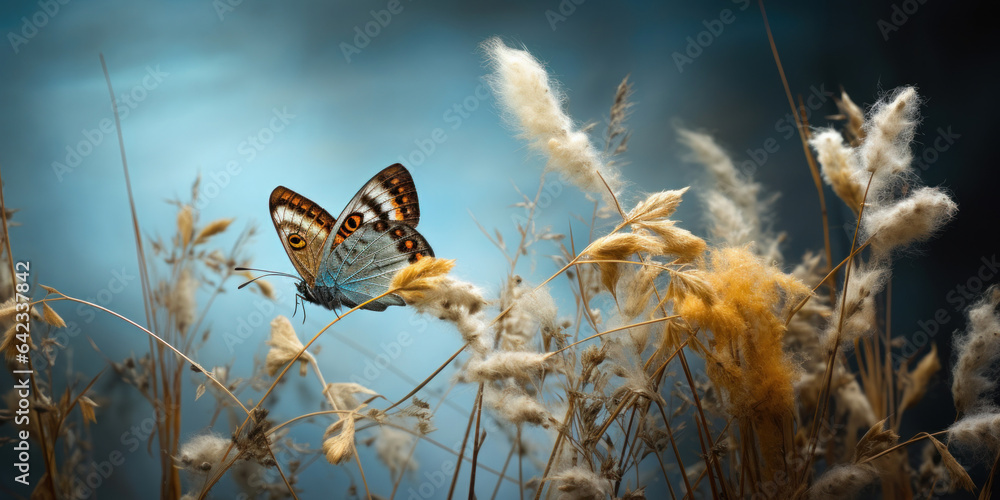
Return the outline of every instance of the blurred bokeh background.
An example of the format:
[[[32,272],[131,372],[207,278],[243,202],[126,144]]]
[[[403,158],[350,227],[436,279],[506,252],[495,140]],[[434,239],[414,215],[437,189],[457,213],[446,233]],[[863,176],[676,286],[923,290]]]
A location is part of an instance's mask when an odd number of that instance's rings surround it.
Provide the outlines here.
[[[774,228],[790,234],[784,249],[789,264],[822,245],[819,205],[800,142],[789,126],[789,111],[757,2],[613,2],[570,0],[486,2],[401,0],[397,13],[386,17],[387,1],[276,2],[228,0],[111,2],[4,2],[0,15],[6,46],[0,48],[0,157],[7,208],[18,209],[10,232],[15,259],[32,261],[32,279],[138,319],[144,316],[127,195],[107,88],[98,55],[103,52],[115,90],[140,224],[146,236],[173,234],[177,211],[167,201],[188,198],[193,180],[201,175],[201,221],[236,216],[235,227],[258,226],[257,236],[247,248],[259,268],[294,271],[268,221],[267,196],[278,183],[297,190],[336,215],[366,179],[392,162],[408,166],[421,195],[421,229],[439,256],[457,259],[456,274],[495,295],[507,273],[506,261],[472,220],[514,238],[517,191],[535,193],[544,163],[506,128],[482,77],[487,72],[479,44],[492,35],[527,48],[561,81],[574,119],[604,125],[616,86],[627,74],[635,86],[624,200],[630,204],[644,192],[694,185],[678,212],[685,228],[706,234],[697,188],[707,177],[685,160],[674,129],[679,125],[711,132],[770,191],[782,193],[774,207]],[[862,106],[900,85],[915,84],[926,101],[915,154],[925,156],[924,183],[950,188],[960,207],[959,217],[938,238],[896,262],[891,326],[896,335],[911,335],[941,307],[950,313],[935,339],[947,361],[950,331],[963,327],[959,288],[998,282],[1000,276],[980,274],[998,252],[995,155],[989,149],[998,106],[992,76],[998,61],[984,8],[971,2],[903,1],[825,3],[767,2],[767,13],[792,91],[808,99],[812,125],[824,125],[837,110],[830,95],[842,87]],[[334,329],[369,351],[367,355],[331,335],[323,340],[320,361],[328,381],[347,381],[406,331],[416,339],[367,385],[390,399],[400,397],[461,345],[453,329],[396,307],[388,312],[354,314]],[[122,449],[127,459],[98,491],[105,496],[141,497],[158,474],[156,458],[125,445],[123,435],[152,414],[148,404],[108,373],[95,389],[106,397],[91,430],[95,460]],[[92,376],[107,363],[147,350],[147,338],[120,322],[73,306],[55,308],[83,331],[66,345],[73,369]],[[214,336],[197,357],[206,367],[234,362],[236,375],[247,375],[269,332],[265,323],[235,347],[222,340],[260,307],[260,296],[231,285],[208,317]],[[921,406],[909,413],[902,435],[943,429],[954,420],[947,363]],[[320,460],[300,477],[308,498],[339,497],[356,474],[352,465],[336,468]],[[593,205],[569,185],[539,215],[539,224],[566,233],[572,212],[589,217]],[[295,377],[284,385],[280,408],[290,416],[318,406],[313,380]],[[848,252],[850,215],[827,190],[835,256]],[[435,422],[446,446],[460,440],[466,417],[444,405]],[[212,410],[212,399],[186,400],[184,434],[203,431]],[[416,455],[423,468],[401,490],[417,485],[451,456],[437,448],[420,446]],[[522,263],[519,272],[536,283],[558,269],[543,251]],[[292,280],[273,278],[283,296],[265,316],[293,315]],[[305,324],[293,321],[302,336],[311,335],[333,315],[310,304]],[[299,425],[294,431],[301,441],[318,444],[325,423]],[[501,465],[508,449],[498,433],[499,446],[484,449],[484,464]],[[449,395],[459,408],[470,408],[475,390],[460,386]],[[389,473],[373,465],[368,481],[385,484]],[[954,138],[947,148],[930,152],[941,135]],[[224,499],[234,487],[225,479],[215,492]],[[447,370],[427,394],[448,386]],[[4,491],[24,492],[3,475]],[[776,141],[778,150],[761,155],[768,139]],[[374,462],[372,450],[362,449],[362,460]]]

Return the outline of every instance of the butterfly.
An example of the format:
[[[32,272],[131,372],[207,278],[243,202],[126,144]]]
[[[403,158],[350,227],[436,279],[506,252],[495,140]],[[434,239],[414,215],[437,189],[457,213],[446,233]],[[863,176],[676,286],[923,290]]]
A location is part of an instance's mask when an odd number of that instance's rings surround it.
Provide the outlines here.
[[[279,237],[290,259],[301,277],[296,289],[304,300],[335,310],[342,306],[353,308],[387,291],[394,273],[424,257],[433,257],[433,251],[423,236],[415,229],[419,220],[418,198],[412,177],[404,166],[398,163],[385,168],[368,181],[355,195],[336,219],[316,203],[284,186],[277,186],[270,195],[269,210]],[[363,309],[383,311],[390,305],[406,305],[400,297],[390,294],[364,305]]]

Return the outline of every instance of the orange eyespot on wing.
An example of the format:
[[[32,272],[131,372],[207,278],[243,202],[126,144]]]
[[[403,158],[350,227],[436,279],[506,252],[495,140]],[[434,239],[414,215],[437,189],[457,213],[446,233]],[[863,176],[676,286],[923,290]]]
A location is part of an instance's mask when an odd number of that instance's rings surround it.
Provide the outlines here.
[[[354,212],[347,215],[344,221],[339,228],[334,242],[338,244],[355,232],[361,226],[364,221],[364,215],[359,212]]]
[[[306,246],[306,242],[300,235],[296,233],[291,233],[287,238],[288,244],[292,249],[299,250]]]

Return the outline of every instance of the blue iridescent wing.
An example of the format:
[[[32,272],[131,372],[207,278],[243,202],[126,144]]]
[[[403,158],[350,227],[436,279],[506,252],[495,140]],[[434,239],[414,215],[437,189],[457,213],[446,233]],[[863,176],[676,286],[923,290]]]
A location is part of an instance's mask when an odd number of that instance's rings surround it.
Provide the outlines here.
[[[402,221],[388,222],[379,218],[354,231],[340,244],[332,247],[321,264],[315,285],[333,288],[346,306],[358,305],[387,291],[395,273],[421,258],[435,255],[429,245],[416,229]],[[402,299],[394,295],[389,295],[367,305],[364,309],[383,310],[390,305],[406,305]]]

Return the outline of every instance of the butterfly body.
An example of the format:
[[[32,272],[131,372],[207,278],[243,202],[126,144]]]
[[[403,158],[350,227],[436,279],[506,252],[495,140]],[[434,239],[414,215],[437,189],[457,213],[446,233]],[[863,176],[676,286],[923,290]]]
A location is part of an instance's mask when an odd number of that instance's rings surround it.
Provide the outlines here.
[[[398,270],[426,256],[434,256],[431,247],[415,228],[419,220],[419,207],[415,187],[408,171],[401,164],[394,164],[378,173],[362,187],[336,219],[314,202],[283,186],[276,187],[271,195],[269,205],[275,227],[289,257],[303,279],[296,286],[303,299],[333,310],[343,307],[355,307],[386,292],[393,276]],[[383,311],[390,305],[406,305],[402,299],[390,294],[363,305],[364,309]]]

